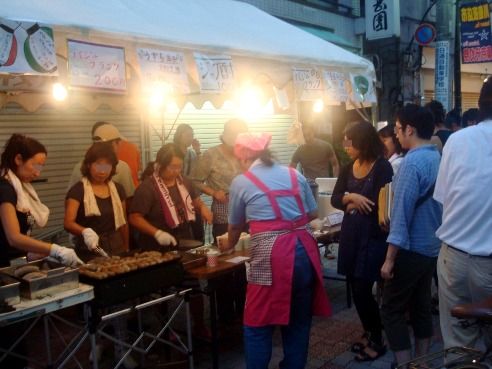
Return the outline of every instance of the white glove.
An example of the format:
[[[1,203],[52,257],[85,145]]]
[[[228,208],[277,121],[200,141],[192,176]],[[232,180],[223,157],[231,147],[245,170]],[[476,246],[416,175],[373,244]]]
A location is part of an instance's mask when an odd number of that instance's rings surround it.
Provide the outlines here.
[[[84,264],[82,260],[78,258],[74,250],[66,247],[60,246],[56,244],[51,244],[50,255],[52,257],[62,264],[66,266],[70,266],[75,267],[79,265]]]
[[[170,245],[175,246],[177,245],[177,242],[175,238],[170,234],[161,230],[157,230],[155,234],[154,233],[154,237],[158,243],[162,246],[166,246]]]
[[[99,237],[95,231],[91,228],[86,228],[82,231],[82,235],[85,243],[87,247],[90,251],[94,251],[97,247],[99,243]]]

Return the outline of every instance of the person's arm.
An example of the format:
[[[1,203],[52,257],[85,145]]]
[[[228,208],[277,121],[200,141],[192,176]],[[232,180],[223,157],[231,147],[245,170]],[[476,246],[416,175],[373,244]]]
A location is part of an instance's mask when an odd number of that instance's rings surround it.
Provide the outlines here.
[[[195,186],[197,188],[203,193],[207,195],[220,202],[224,203],[228,201],[228,197],[224,190],[215,190],[206,183],[208,177],[210,176],[212,164],[212,158],[209,150],[202,155],[198,159],[196,166],[193,166],[190,178],[192,179]]]
[[[142,233],[153,237],[155,234],[159,229],[151,224],[151,223],[147,221],[142,213],[135,212],[131,212],[129,216],[129,223],[134,227],[140,232]]]
[[[293,155],[290,163],[289,166],[296,169],[299,162],[299,151],[300,147],[298,147],[294,153]]]
[[[433,135],[432,137],[431,135],[430,143],[435,145],[440,153],[442,153],[443,147],[442,143],[440,139],[437,135]]]
[[[241,223],[243,224],[229,224],[228,227],[228,241],[224,247],[221,243],[220,247],[221,251],[225,252],[229,251],[234,248],[234,247],[237,243],[239,240],[241,232],[243,231],[245,227],[245,223]]]
[[[381,269],[381,277],[386,280],[393,278],[393,272],[395,260],[399,249],[398,247],[392,244],[389,244],[388,247],[387,251],[386,258]]]
[[[126,223],[118,229],[122,237],[123,241],[123,245],[124,251],[129,251],[129,228],[128,223]],[[123,213],[126,219],[126,200],[122,200],[122,205]]]
[[[80,236],[85,228],[76,222],[77,213],[80,206],[80,202],[73,198],[67,198],[65,202],[64,229],[68,232],[76,236]]]
[[[340,172],[340,168],[338,160],[334,150],[332,146],[330,144],[328,155],[328,160],[330,163],[332,168],[333,174],[334,177],[338,177]]]
[[[213,220],[213,215],[211,211],[205,204],[201,199],[200,197],[196,197],[193,201],[193,205],[196,211],[200,213],[202,217],[208,224],[212,224]]]
[[[47,256],[50,254],[51,244],[35,239],[21,233],[20,229],[20,225],[17,217],[16,210],[13,204],[5,202],[0,205],[0,218],[4,232],[5,232],[6,238],[10,246],[23,251]]]

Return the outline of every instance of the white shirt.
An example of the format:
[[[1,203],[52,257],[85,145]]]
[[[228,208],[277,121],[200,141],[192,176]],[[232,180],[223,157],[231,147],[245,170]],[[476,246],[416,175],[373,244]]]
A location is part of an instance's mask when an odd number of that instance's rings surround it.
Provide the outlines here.
[[[443,219],[442,224],[435,234],[445,243],[470,254],[485,256],[492,255],[492,197],[490,193],[492,186],[492,120],[486,120],[475,126],[471,126],[456,132],[450,136],[444,148],[434,194],[434,199],[443,204]]]
[[[403,159],[403,155],[402,154],[394,153],[388,160],[392,167],[393,171],[393,178],[395,177],[400,167],[400,165]]]

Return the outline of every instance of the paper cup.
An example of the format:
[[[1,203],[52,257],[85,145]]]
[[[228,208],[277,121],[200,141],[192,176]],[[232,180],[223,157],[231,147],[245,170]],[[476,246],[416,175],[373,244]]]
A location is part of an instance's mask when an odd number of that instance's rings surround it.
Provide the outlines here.
[[[218,264],[218,252],[212,250],[207,253],[207,266],[210,267],[216,267]]]

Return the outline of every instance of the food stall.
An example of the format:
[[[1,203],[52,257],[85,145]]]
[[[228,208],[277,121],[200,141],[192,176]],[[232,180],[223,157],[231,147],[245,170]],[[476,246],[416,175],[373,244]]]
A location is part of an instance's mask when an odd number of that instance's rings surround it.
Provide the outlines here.
[[[0,65],[0,141],[4,142],[12,132],[28,133],[41,140],[48,148],[48,161],[42,176],[48,181],[37,184],[38,195],[52,209],[47,231],[59,229],[63,216],[63,201],[72,168],[80,159],[91,141],[90,130],[93,123],[100,120],[112,121],[127,139],[140,147],[144,163],[151,159],[165,140],[171,140],[175,127],[185,121],[192,126],[204,149],[217,144],[225,121],[234,116],[245,117],[254,131],[270,131],[273,135],[271,148],[281,162],[288,163],[296,146],[288,141],[298,120],[298,103],[334,105],[344,103],[348,106],[374,102],[373,84],[374,68],[369,61],[273,17],[248,4],[228,0],[158,1],[136,0],[77,1],[47,0],[34,2],[25,0],[10,2],[2,0],[2,22],[9,31],[0,31],[5,42]],[[44,58],[45,66],[41,68],[35,58]],[[49,49],[36,48],[36,40]]]
[[[14,2],[0,0],[2,11],[0,19],[0,139],[3,143],[13,132],[24,133],[39,139],[48,149],[48,160],[40,183],[35,184],[39,196],[51,211],[48,225],[43,232],[54,232],[62,228],[65,196],[71,171],[92,141],[90,131],[94,121],[111,121],[126,138],[140,147],[143,164],[152,159],[160,146],[171,139],[177,124],[186,122],[192,126],[204,149],[217,144],[225,121],[233,117],[245,118],[252,131],[273,133],[271,148],[281,162],[288,163],[295,148],[294,132],[299,119],[298,103],[309,102],[316,110],[328,105],[360,106],[375,103],[373,65],[363,58],[298,29],[247,4],[228,0],[133,0],[73,0],[18,0]],[[138,270],[131,270],[108,279],[91,276],[89,270],[81,280],[94,286],[95,309],[121,301],[103,301],[121,296],[110,282],[114,280],[118,287],[128,282],[130,273],[138,285],[149,276]],[[212,278],[211,269],[201,269],[198,279]],[[163,268],[145,267],[145,272],[164,273]],[[177,278],[179,271],[170,266],[165,269]],[[134,298],[137,291],[135,286],[124,298]],[[215,267],[222,270],[225,263]]]

